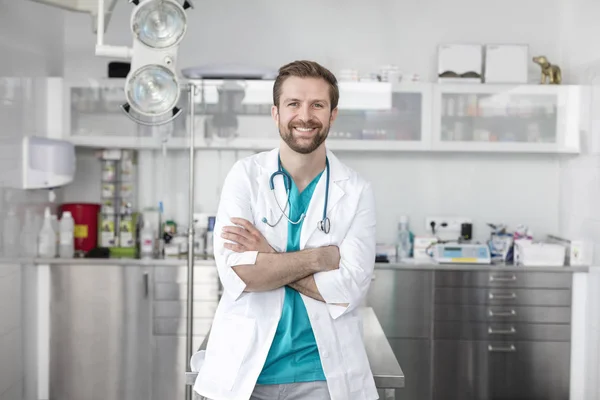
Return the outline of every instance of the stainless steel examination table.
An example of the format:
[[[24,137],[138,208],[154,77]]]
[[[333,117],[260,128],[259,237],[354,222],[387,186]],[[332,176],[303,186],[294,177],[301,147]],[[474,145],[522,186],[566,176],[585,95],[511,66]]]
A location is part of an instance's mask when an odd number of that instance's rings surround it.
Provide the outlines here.
[[[372,308],[360,308],[363,320],[364,339],[366,351],[376,386],[382,399],[389,400],[395,399],[395,390],[404,387],[404,374],[383,331],[381,326]],[[186,385],[193,385],[197,376],[197,372],[186,372]],[[208,338],[208,334],[199,349],[202,350],[206,348]],[[194,399],[202,398],[198,396]]]

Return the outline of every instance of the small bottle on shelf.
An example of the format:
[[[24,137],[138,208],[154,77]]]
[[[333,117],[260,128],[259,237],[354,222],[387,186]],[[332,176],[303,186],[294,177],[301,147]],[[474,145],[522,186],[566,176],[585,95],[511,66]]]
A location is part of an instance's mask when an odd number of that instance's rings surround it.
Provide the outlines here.
[[[38,256],[42,258],[56,258],[56,233],[52,227],[52,221],[49,207],[46,207],[45,209],[43,225],[39,233],[38,238]]]
[[[59,258],[74,258],[74,220],[72,216],[70,211],[64,211],[60,220],[59,225]]]
[[[397,261],[401,261],[411,257],[412,250],[412,246],[411,233],[408,228],[408,216],[401,216],[400,221],[398,225],[398,233],[396,247]]]

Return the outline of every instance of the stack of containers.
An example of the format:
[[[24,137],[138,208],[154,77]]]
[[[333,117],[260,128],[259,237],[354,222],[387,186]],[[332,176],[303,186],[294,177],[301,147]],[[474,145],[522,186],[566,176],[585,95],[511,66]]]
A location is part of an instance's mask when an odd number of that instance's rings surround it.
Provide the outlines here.
[[[111,150],[102,152],[102,197],[100,247],[110,248],[111,256],[126,257],[136,257],[136,251],[137,213],[134,212],[133,200],[134,190],[134,152],[127,150]]]

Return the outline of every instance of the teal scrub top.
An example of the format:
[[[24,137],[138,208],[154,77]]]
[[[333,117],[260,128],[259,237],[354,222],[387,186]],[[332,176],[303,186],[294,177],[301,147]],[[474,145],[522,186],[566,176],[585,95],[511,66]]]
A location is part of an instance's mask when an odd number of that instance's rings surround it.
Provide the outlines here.
[[[326,380],[322,367],[317,345],[304,303],[299,293],[286,285],[282,313],[275,336],[262,371],[258,379],[257,384],[283,384]],[[312,196],[322,172],[300,193],[292,179],[289,200],[289,218],[294,221],[298,220],[302,213],[306,214]],[[288,233],[287,252],[298,251],[303,221],[297,224],[288,223]]]

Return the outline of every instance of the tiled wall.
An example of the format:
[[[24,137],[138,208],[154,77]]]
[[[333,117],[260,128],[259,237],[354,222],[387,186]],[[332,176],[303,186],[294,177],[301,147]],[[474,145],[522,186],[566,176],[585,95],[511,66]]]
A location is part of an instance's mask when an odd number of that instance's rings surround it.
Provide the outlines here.
[[[18,300],[21,296],[21,273],[19,264],[0,264],[0,400],[20,400],[22,397],[24,380],[23,367],[22,336],[23,338],[21,304]]]
[[[375,191],[377,215],[377,241],[393,243],[399,218],[403,214],[409,216],[411,228],[418,234],[425,233],[425,217],[430,216],[453,216],[470,217],[474,222],[474,238],[485,239],[489,237],[488,223],[506,223],[511,229],[520,224],[528,225],[538,237],[559,233],[560,157],[551,155],[488,154],[380,153],[339,152],[338,157],[372,182]],[[164,202],[165,218],[176,221],[180,227],[188,224],[188,154],[184,151],[170,151],[164,163],[159,152],[147,157],[140,157],[139,208],[156,206],[160,200]],[[250,152],[218,151],[199,151],[196,156],[195,171],[195,211],[211,213],[216,211],[223,181],[236,159],[248,156]],[[65,189],[65,201],[98,201],[100,194],[100,164],[89,151],[78,151],[78,167],[89,173],[85,175],[78,170],[74,183]]]
[[[588,67],[588,73],[583,75],[581,80],[592,85],[589,110],[591,123],[588,131],[582,132],[583,152],[579,157],[567,158],[561,161],[561,170],[560,223],[561,231],[566,238],[586,241],[593,249],[593,260],[595,264],[600,263],[600,108],[600,79],[594,77],[593,69],[600,71],[600,67]]]
[[[6,158],[15,156],[4,151],[6,143],[20,137],[31,129],[35,111],[25,105],[32,99],[28,96],[27,81],[18,77],[61,76],[63,60],[63,11],[26,0],[0,0],[0,52],[2,60],[0,64],[0,128],[0,165],[3,171],[14,171]],[[26,335],[27,318],[31,316],[23,312],[23,299],[27,292],[23,290],[24,279],[22,266],[5,262],[0,264],[0,400],[23,400],[25,395],[25,347],[34,344],[24,339],[33,335]],[[24,249],[35,250],[35,236],[41,226],[41,218],[49,195],[45,192],[8,189],[0,178],[0,259],[10,254],[21,254]],[[8,228],[5,223],[8,212],[14,212],[17,218],[15,228]],[[38,21],[44,21],[42,30]],[[21,229],[26,225],[28,229]]]

